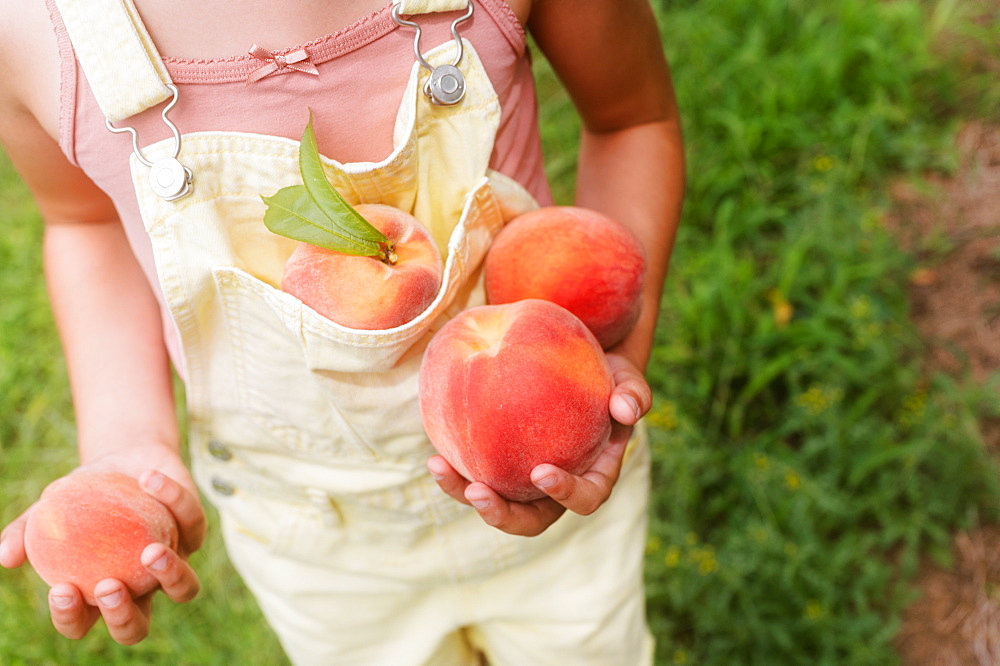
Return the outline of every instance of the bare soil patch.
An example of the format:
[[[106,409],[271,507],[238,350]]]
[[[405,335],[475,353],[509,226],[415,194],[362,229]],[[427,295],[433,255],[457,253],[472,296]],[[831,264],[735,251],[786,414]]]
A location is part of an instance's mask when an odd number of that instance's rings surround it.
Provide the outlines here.
[[[973,382],[986,382],[992,373],[1000,372],[1000,126],[980,122],[967,124],[957,136],[961,158],[959,170],[949,177],[930,175],[924,183],[900,182],[892,188],[894,207],[886,222],[904,247],[918,258],[921,266],[910,276],[911,311],[914,320],[928,346],[927,361],[931,369],[953,373]],[[1000,526],[987,526],[954,536],[954,565],[946,569],[928,562],[923,565],[918,580],[922,595],[907,611],[896,643],[903,662],[908,666],[1000,666]],[[985,445],[1000,458],[1000,417],[984,414],[980,424]]]

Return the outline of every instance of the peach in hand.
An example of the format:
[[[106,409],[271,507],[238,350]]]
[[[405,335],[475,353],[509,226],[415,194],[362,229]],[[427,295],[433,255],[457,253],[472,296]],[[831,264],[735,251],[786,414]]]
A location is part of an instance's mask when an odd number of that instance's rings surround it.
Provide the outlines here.
[[[548,462],[576,475],[588,470],[607,443],[612,428],[608,404],[614,383],[604,352],[590,331],[569,311],[548,301],[529,299],[510,304],[477,306],[459,314],[438,331],[428,345],[420,370],[419,402],[425,430],[437,451],[466,479],[483,482],[508,500],[528,501],[546,496],[529,479],[533,467]]]
[[[379,204],[359,204],[354,209],[388,238],[392,249],[383,256],[364,256],[347,254],[302,242],[293,252],[286,264],[281,286],[284,291],[296,297],[325,317],[348,328],[373,330],[395,328],[415,318],[433,302],[440,288],[442,271],[440,254],[428,231],[412,216],[397,208]]]
[[[97,605],[93,592],[98,582],[108,578],[119,579],[135,598],[155,590],[159,582],[141,565],[140,556],[145,547],[156,541],[176,550],[178,543],[178,530],[173,516],[165,506],[142,490],[134,478],[116,472],[77,471],[50,484],[30,512],[25,530],[24,543],[29,562],[42,579],[50,585],[70,583],[78,587],[87,603]]]
[[[520,215],[509,222],[496,237],[485,259],[485,282],[489,304],[499,304],[532,298],[548,300],[565,307],[580,318],[592,331],[604,349],[610,349],[629,333],[639,316],[641,293],[645,276],[645,256],[643,248],[632,231],[620,222],[593,210],[569,206],[548,206]]]

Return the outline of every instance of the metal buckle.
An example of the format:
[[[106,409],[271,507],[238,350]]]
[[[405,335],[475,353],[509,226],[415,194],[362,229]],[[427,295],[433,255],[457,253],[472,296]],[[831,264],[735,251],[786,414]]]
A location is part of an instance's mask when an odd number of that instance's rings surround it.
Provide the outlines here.
[[[414,47],[415,56],[419,63],[431,73],[423,88],[424,93],[435,105],[454,105],[464,97],[466,89],[465,77],[457,67],[464,54],[464,46],[457,29],[459,24],[472,17],[474,10],[472,0],[468,0],[466,13],[452,21],[451,32],[457,47],[457,53],[453,62],[435,67],[426,61],[421,52],[420,47],[421,28],[418,23],[401,18],[399,4],[393,4],[391,15],[398,25],[415,28]]]
[[[113,133],[128,133],[132,135],[133,151],[138,160],[150,169],[148,176],[151,189],[166,201],[174,201],[189,193],[193,177],[192,171],[177,160],[181,149],[181,135],[175,124],[168,118],[168,114],[178,101],[179,92],[175,85],[170,84],[166,86],[172,91],[172,99],[162,111],[162,119],[174,136],[174,150],[172,156],[160,158],[154,162],[146,158],[138,144],[138,132],[132,127],[116,127],[106,118],[106,128]]]

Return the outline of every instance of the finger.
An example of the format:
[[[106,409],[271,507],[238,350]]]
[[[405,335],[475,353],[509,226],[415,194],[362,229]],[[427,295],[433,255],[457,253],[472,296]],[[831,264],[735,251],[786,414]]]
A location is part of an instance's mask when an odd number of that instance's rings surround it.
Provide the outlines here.
[[[609,403],[609,409],[613,418],[618,422],[627,425],[633,425],[652,407],[652,392],[643,374],[629,361],[623,357],[610,353],[607,358],[612,369],[614,387]]]
[[[436,481],[443,491],[454,499],[465,504],[469,504],[464,494],[466,489],[470,482],[463,477],[441,456],[432,456],[427,463],[428,470]]]
[[[595,512],[609,497],[620,473],[626,441],[612,441],[601,453],[587,472],[577,477],[553,465],[547,464],[538,465],[532,470],[531,477],[533,483],[557,503],[579,515],[589,515]]]
[[[186,555],[198,550],[203,542],[206,530],[206,518],[198,497],[185,487],[161,472],[150,470],[141,475],[139,481],[142,488],[161,502],[171,511],[178,524],[180,543],[178,549],[182,554]]]
[[[193,568],[173,551],[162,544],[152,543],[143,550],[140,559],[144,567],[156,578],[164,592],[170,599],[178,603],[183,603],[194,599],[200,590],[200,582]]]
[[[652,406],[652,393],[650,388],[642,377],[630,373],[621,381],[616,383],[609,402],[609,410],[615,421],[627,425],[634,425]]]
[[[0,566],[7,568],[15,568],[24,564],[27,558],[24,546],[24,535],[28,512],[26,511],[4,528],[0,535]]]
[[[506,533],[522,536],[536,536],[541,533],[557,520],[565,511],[564,507],[548,499],[531,502],[509,502],[483,483],[477,482],[468,485],[465,496],[486,523]]]
[[[59,584],[50,589],[48,598],[51,620],[54,627],[60,634],[70,639],[77,640],[86,635],[100,616],[100,612],[96,607],[86,604],[81,593],[75,586],[68,584]]]
[[[115,641],[123,645],[134,645],[141,641],[149,634],[149,611],[151,600],[151,594],[137,600],[133,600],[124,584],[114,579],[105,579],[96,585],[94,591],[100,612],[111,636]]]

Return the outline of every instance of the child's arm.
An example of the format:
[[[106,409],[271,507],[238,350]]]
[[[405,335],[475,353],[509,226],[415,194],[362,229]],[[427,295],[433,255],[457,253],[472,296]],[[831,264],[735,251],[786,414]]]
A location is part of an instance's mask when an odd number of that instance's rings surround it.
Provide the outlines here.
[[[198,591],[198,579],[185,560],[200,545],[204,532],[204,517],[194,484],[179,456],[179,442],[169,365],[164,346],[158,304],[129,247],[113,206],[105,195],[65,158],[53,138],[43,129],[30,103],[36,90],[18,86],[16,77],[0,83],[0,142],[32,192],[46,224],[44,246],[46,273],[52,305],[66,356],[78,428],[80,466],[118,470],[141,478],[142,486],[171,510],[180,527],[181,541],[177,554],[156,543],[144,550],[141,559],[169,597],[179,602],[191,599]],[[149,629],[150,596],[132,602],[121,581],[107,580],[97,585],[97,596],[115,603],[88,607],[75,587],[61,583],[49,591],[50,610],[54,626],[67,637],[81,638],[102,615],[114,640],[127,644],[142,641]],[[17,567],[25,562],[23,535],[29,509],[5,528],[0,538],[0,566]]]
[[[577,478],[551,465],[539,465],[531,475],[536,484],[548,477],[552,484],[542,488],[552,499],[523,504],[506,502],[483,483],[467,483],[439,456],[428,463],[443,489],[458,500],[473,504],[487,523],[514,534],[535,535],[549,527],[567,509],[587,516],[607,500],[618,477],[626,441],[634,424],[651,408],[652,394],[643,374],[649,360],[665,276],[680,215],[684,186],[684,163],[680,121],[669,72],[653,14],[646,0],[533,0],[527,25],[572,97],[583,122],[575,203],[606,213],[631,227],[646,248],[648,266],[641,318],[632,333],[608,355],[617,383],[608,408],[616,422],[612,443],[590,471]]]

